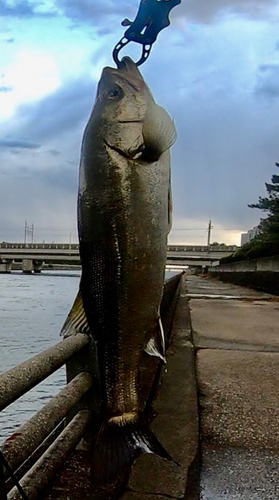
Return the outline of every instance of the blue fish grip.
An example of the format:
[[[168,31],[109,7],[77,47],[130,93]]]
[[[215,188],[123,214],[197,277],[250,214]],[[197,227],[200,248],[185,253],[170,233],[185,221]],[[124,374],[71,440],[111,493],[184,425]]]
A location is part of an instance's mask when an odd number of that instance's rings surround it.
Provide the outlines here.
[[[119,53],[128,43],[135,42],[142,45],[142,53],[140,59],[135,63],[138,67],[146,61],[151,51],[152,45],[156,40],[159,32],[170,24],[169,15],[170,11],[177,5],[181,3],[181,0],[141,0],[138,12],[134,21],[133,22],[126,19],[121,23],[124,26],[129,26],[121,40],[116,45],[113,51],[113,58],[118,68],[120,66]]]

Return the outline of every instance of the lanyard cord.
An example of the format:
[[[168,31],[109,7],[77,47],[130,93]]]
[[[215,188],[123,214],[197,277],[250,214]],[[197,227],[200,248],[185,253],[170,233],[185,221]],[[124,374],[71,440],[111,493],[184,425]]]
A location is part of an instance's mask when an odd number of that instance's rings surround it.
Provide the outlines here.
[[[12,470],[4,456],[1,450],[0,451],[0,462],[1,460],[3,464],[7,471],[10,475],[14,483],[17,488],[23,499],[24,500],[29,500],[29,499],[23,489]]]

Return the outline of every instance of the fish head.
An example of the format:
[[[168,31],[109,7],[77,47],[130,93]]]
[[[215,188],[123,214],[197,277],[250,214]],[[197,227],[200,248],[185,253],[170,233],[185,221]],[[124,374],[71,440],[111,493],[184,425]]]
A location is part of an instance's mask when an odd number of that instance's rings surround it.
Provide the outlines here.
[[[98,128],[98,136],[102,138],[105,144],[129,158],[135,158],[144,147],[143,129],[143,125],[148,108],[154,100],[142,76],[135,63],[130,58],[126,57],[122,59],[119,68],[115,68],[105,67],[102,73],[97,92],[96,100],[93,112],[94,120]]]
[[[135,63],[128,57],[124,57],[121,62],[119,68],[106,67],[103,69],[97,92],[97,105],[104,121],[110,122],[115,121],[121,123],[134,122],[143,121],[147,110],[148,102],[152,97],[144,81],[142,76]]]

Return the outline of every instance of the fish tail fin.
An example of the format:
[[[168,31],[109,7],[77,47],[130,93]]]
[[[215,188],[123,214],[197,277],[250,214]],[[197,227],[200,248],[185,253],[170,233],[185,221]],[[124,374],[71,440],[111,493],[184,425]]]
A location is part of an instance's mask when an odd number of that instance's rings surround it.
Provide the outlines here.
[[[114,417],[118,419],[118,424],[103,423],[98,435],[93,453],[91,471],[91,480],[93,485],[102,486],[114,483],[128,475],[131,465],[141,452],[154,453],[173,462],[172,458],[146,424],[142,424],[138,420],[125,423],[120,423],[120,417]]]

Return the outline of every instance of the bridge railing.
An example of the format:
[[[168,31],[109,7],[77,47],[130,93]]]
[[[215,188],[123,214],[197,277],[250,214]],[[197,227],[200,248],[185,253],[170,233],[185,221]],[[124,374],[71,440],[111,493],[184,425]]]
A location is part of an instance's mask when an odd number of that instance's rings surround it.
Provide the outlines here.
[[[54,476],[86,433],[90,422],[90,432],[95,429],[97,424],[96,420],[98,408],[100,404],[100,391],[96,358],[95,344],[88,335],[81,334],[66,338],[52,347],[0,375],[0,412],[6,408],[65,364],[67,369],[67,385],[32,417],[5,440],[1,448],[0,459],[0,500],[20,500],[24,498],[30,500],[37,500],[42,498],[42,493],[47,487]],[[173,298],[178,292],[181,275],[177,275],[165,283],[162,307],[162,318],[169,314],[170,306],[173,302]]]
[[[65,243],[14,243],[2,242],[0,245],[0,249],[38,249],[60,250],[58,249],[67,250],[72,250],[79,251],[79,244]],[[204,245],[168,245],[168,251],[171,252],[189,252],[187,251],[196,252],[221,251],[233,252],[237,249],[237,245],[212,245],[208,246]]]
[[[71,250],[79,250],[79,246],[78,244],[68,243],[50,243],[52,244],[44,243],[11,243],[4,242],[0,243],[0,248],[5,249],[44,249],[48,250],[49,249],[56,250],[60,249]]]

